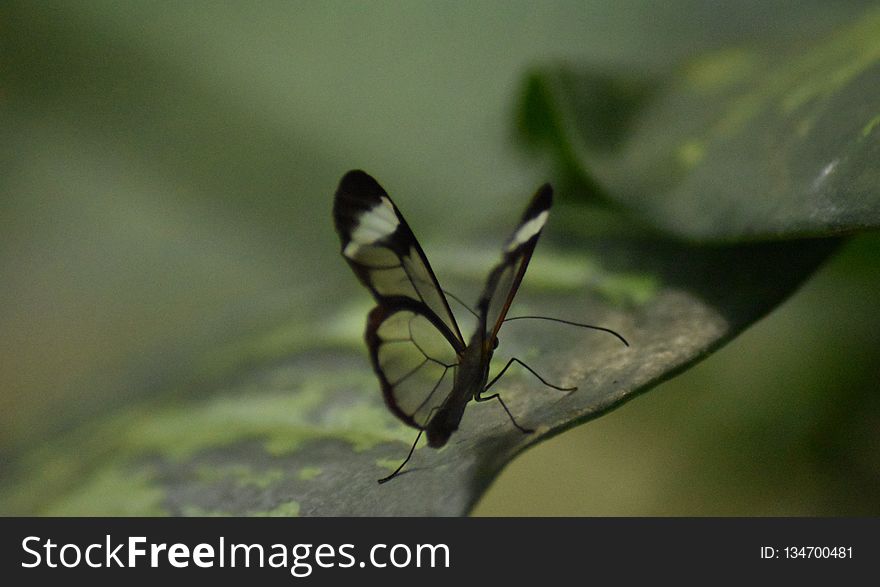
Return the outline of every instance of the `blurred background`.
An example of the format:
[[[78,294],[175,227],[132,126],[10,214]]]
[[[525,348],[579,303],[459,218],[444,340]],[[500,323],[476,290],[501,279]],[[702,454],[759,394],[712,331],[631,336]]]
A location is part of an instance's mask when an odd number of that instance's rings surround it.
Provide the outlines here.
[[[736,44],[809,38],[857,15],[860,2],[636,2],[632,1],[424,3],[400,2],[123,3],[93,0],[88,2],[5,3],[0,9],[2,146],[0,200],[0,454],[6,468],[16,453],[89,415],[137,401],[176,377],[198,353],[326,301],[327,287],[338,287],[340,298],[363,293],[340,258],[329,215],[332,193],[341,174],[356,166],[370,171],[399,200],[427,246],[464,242],[500,207],[515,206],[546,178],[546,167],[524,154],[514,138],[514,106],[529,67],[563,62],[612,71],[656,74],[701,51]],[[853,240],[792,299],[708,360],[599,420],[559,436],[522,455],[501,476],[475,510],[482,515],[757,515],[880,514],[880,240],[866,235]]]

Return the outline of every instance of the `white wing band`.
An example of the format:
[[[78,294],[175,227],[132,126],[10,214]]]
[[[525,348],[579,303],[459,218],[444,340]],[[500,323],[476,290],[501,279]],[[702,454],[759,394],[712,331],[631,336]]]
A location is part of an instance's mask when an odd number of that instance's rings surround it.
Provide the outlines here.
[[[541,231],[548,217],[548,210],[544,210],[536,216],[519,227],[517,231],[506,246],[506,251],[511,252],[526,242],[531,238]]]
[[[350,241],[346,246],[343,253],[346,257],[355,258],[361,246],[370,245],[394,233],[399,225],[399,220],[389,199],[383,196],[380,203],[362,214],[358,219],[358,224],[352,232],[350,237]]]

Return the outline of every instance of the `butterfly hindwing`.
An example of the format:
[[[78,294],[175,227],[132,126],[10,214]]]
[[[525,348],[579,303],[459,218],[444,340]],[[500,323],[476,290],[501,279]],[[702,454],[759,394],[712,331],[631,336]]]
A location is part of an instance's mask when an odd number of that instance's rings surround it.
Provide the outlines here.
[[[495,266],[491,272],[477,306],[481,324],[484,329],[487,343],[492,345],[521,282],[552,205],[552,189],[549,184],[545,184],[536,192],[524,213],[516,229],[504,246],[501,262]]]
[[[375,307],[368,317],[366,337],[374,369],[380,381],[386,403],[395,415],[408,424],[421,429],[425,428],[435,412],[445,403],[452,390],[458,365],[458,350],[445,336],[431,315],[422,313],[419,307],[403,297]]]

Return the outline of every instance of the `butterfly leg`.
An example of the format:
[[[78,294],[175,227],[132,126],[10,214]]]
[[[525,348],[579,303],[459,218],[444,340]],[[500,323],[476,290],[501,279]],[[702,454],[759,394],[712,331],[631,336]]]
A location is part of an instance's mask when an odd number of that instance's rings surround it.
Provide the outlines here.
[[[572,392],[577,390],[577,387],[560,387],[549,383],[540,375],[527,365],[517,358],[514,357],[510,359],[504,367],[486,386],[483,390],[483,392],[488,391],[489,388],[500,379],[510,366],[515,362],[523,366],[543,383],[547,386],[560,391]],[[475,400],[480,401],[479,396]]]
[[[484,397],[476,397],[474,398],[476,402],[482,402],[489,401],[496,398],[507,414],[514,426],[524,434],[529,434],[535,431],[534,430],[525,428],[518,424],[510,411],[497,392],[493,395]]]
[[[403,468],[408,462],[412,456],[417,444],[421,437],[424,431],[420,430],[406,458],[397,468],[394,472],[387,476],[378,480],[378,484],[382,484],[390,480],[398,475]]]

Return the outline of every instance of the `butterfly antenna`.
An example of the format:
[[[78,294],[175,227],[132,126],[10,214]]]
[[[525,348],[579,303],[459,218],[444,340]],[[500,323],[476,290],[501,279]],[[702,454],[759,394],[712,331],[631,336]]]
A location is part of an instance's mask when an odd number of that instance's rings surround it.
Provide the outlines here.
[[[471,308],[457,296],[448,291],[443,288],[443,293],[459,303],[461,305],[477,318],[479,319],[479,314]]]
[[[630,346],[624,337],[615,331],[610,329],[593,325],[578,323],[566,320],[555,318],[539,316],[518,316],[516,317],[505,318],[504,322],[524,319],[539,319],[557,322],[580,327],[601,331],[611,334],[620,340],[624,345],[628,347]]]

